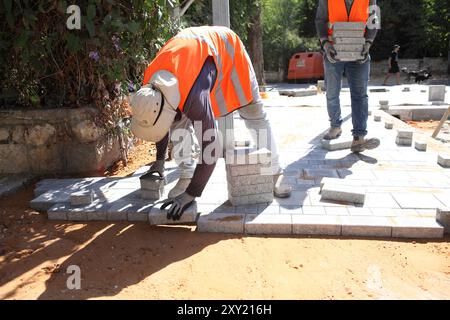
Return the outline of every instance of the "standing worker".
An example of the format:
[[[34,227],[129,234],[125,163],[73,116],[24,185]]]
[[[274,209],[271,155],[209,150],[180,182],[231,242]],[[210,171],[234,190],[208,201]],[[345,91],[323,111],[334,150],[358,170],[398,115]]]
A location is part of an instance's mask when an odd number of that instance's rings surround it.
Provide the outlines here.
[[[400,69],[398,63],[398,54],[400,49],[400,45],[395,45],[393,50],[388,60],[389,68],[388,73],[384,81],[383,85],[386,86],[387,82],[390,77],[391,76],[395,74],[396,75],[397,85],[400,85]]]
[[[316,29],[323,49],[325,53],[324,58],[325,79],[326,85],[327,109],[330,120],[330,128],[323,138],[327,140],[337,139],[342,133],[341,125],[343,121],[341,115],[340,101],[341,81],[344,73],[348,80],[351,96],[352,120],[353,128],[352,132],[353,138],[351,149],[352,152],[361,152],[367,149],[373,149],[379,146],[380,142],[378,138],[367,139],[368,100],[367,89],[370,71],[370,58],[369,51],[377,33],[376,29],[365,28],[365,43],[362,52],[365,59],[360,61],[343,62],[335,60],[336,52],[332,38],[333,32],[332,25],[336,22],[364,22],[366,25],[369,17],[369,6],[376,5],[376,0],[319,0],[319,3],[316,15]]]
[[[282,175],[275,143],[269,122],[264,111],[253,67],[246,51],[239,37],[227,27],[205,27],[186,28],[167,42],[147,68],[144,75],[143,86],[131,100],[132,114],[131,130],[140,139],[157,142],[157,157],[163,159],[161,155],[166,153],[169,130],[174,122],[185,117],[196,126],[196,122],[200,122],[201,132],[194,130],[202,150],[192,178],[185,191],[173,198],[167,199],[162,207],[170,206],[168,210],[168,219],[179,220],[184,211],[196,198],[200,197],[214,169],[218,156],[217,152],[207,153],[217,149],[218,135],[215,125],[215,120],[237,110],[252,133],[266,133],[262,140],[254,137],[257,147],[269,147],[272,157],[271,161],[274,180],[274,195],[278,197],[290,197],[291,186],[281,185]],[[165,168],[161,166],[156,170],[160,175]],[[267,145],[261,146],[263,141],[267,141]],[[189,131],[184,136],[189,137]]]

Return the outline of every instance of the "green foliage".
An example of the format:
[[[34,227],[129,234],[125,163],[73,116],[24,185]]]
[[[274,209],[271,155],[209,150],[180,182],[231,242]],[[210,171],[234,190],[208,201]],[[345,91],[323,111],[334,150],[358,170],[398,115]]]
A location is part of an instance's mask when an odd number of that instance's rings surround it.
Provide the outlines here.
[[[170,18],[170,9],[174,1],[162,0],[94,0],[75,1],[81,10],[81,30],[68,30],[66,22],[70,15],[66,13],[67,7],[72,2],[61,0],[33,1],[1,0],[0,8],[0,90],[10,96],[15,94],[14,105],[21,107],[70,107],[94,105],[106,113],[107,123],[112,122],[123,114],[117,98],[124,92],[128,92],[128,86],[141,82],[144,69],[159,49],[177,30]]]

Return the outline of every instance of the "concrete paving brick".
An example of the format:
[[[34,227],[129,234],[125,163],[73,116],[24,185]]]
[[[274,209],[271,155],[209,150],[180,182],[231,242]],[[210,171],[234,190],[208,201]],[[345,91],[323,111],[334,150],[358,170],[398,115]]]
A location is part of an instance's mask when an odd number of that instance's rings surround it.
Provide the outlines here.
[[[423,141],[415,141],[415,149],[419,151],[422,151],[423,152],[427,150],[427,142]]]
[[[364,189],[348,186],[338,185],[334,185],[330,184],[330,185],[325,184],[321,191],[322,199],[323,200],[342,201],[351,203],[364,204],[366,194]]]
[[[185,211],[180,220],[176,221],[170,220],[167,219],[167,210],[160,210],[161,203],[151,208],[150,212],[148,214],[148,220],[151,225],[165,225],[178,224],[195,223],[197,219],[198,214],[197,203],[194,201]]]
[[[265,193],[249,195],[239,196],[229,195],[229,201],[235,206],[236,206],[265,203],[270,203],[274,200],[273,192],[268,192],[270,193]]]
[[[364,58],[364,56],[360,53],[362,52],[350,52],[340,51],[342,52],[337,52],[335,59],[339,61],[350,61],[363,60]]]
[[[272,215],[268,214],[262,215],[257,215],[247,214],[245,220],[244,229],[245,233],[250,234],[292,234],[292,219],[290,214],[276,214]]]
[[[368,184],[370,185],[372,180],[376,180],[377,178],[373,173],[373,172],[369,170],[365,170],[356,168],[351,168],[353,169],[337,169],[339,176],[344,179],[341,179],[340,183],[344,185],[355,185],[355,186],[359,185]],[[362,181],[351,181],[353,180],[364,180]]]
[[[67,212],[58,210],[58,205],[55,205],[47,211],[47,215],[49,220],[64,221],[68,220],[67,219]]]
[[[162,188],[158,190],[153,190],[141,189],[140,192],[140,196],[142,199],[151,200],[158,200],[163,197],[164,192],[164,188]]]
[[[265,173],[265,169],[268,167],[258,164],[254,164],[252,165],[227,165],[226,168],[227,174],[232,177],[237,176],[259,175]]]
[[[362,52],[363,48],[363,45],[359,44],[335,44],[334,46],[336,51],[339,52],[358,52],[358,53]]]
[[[248,214],[257,214],[261,211],[259,209],[260,205],[256,204],[251,204],[253,205],[248,205],[236,206],[232,212],[222,212],[225,213],[231,213]]]
[[[385,128],[389,130],[393,129],[393,123],[391,122],[385,122]]]
[[[235,214],[213,213],[208,214],[201,214],[198,219],[197,224],[197,230],[200,232],[206,232],[229,233],[244,234],[244,228],[245,214]]]
[[[126,221],[128,220],[128,216],[126,212],[121,212],[113,211],[107,213],[107,220],[110,221]]]
[[[438,208],[436,211],[436,221],[442,225],[446,234],[450,234],[450,207],[441,207],[443,208]]]
[[[165,183],[165,179],[160,177],[153,174],[148,173],[140,177],[140,185],[141,189],[147,190],[158,191],[164,187]]]
[[[353,236],[376,237],[391,237],[392,233],[392,222],[389,218],[385,217],[361,217],[351,216],[347,217],[341,217],[342,229],[342,236]]]
[[[431,218],[424,218],[402,217],[395,217],[391,218],[393,222],[392,237],[397,238],[431,238],[433,239],[442,238],[444,234],[444,229],[435,219]]]
[[[326,215],[325,207],[323,206],[303,206],[302,209],[304,215]]]
[[[35,210],[42,211],[48,210],[56,204],[59,203],[69,202],[70,196],[70,192],[63,190],[49,190],[30,201],[30,207]]]
[[[280,206],[280,213],[283,214],[290,214],[292,215],[303,214],[303,208],[300,206],[291,205],[289,206]]]
[[[259,204],[258,206],[258,210],[256,214],[263,214],[267,215],[268,214],[273,215],[280,214],[280,207],[279,205],[275,205]]]
[[[273,183],[272,181],[269,183],[262,184],[244,185],[235,185],[229,184],[228,187],[228,192],[233,196],[241,196],[257,194],[265,193],[269,193],[273,192]]]
[[[246,186],[251,185],[266,184],[273,183],[273,176],[269,175],[248,175],[244,176],[232,176],[234,177],[227,176],[228,185],[229,184],[230,184],[234,186]]]
[[[412,139],[407,138],[403,138],[397,137],[395,141],[397,145],[402,146],[412,146]]]
[[[362,30],[334,30],[333,37],[333,39],[338,38],[352,38],[363,37],[364,35],[364,31]]]
[[[350,207],[347,208],[350,216],[372,216],[372,211],[368,208]]]
[[[364,207],[369,208],[392,208],[390,209],[400,208],[399,204],[396,201],[390,193],[367,193],[364,205]]]
[[[346,207],[325,207],[325,211],[327,215],[336,216],[348,216],[349,214],[348,208]]]
[[[326,177],[339,178],[339,176],[336,169],[312,169],[306,168],[304,169],[303,170],[303,177],[306,179],[325,178]]]
[[[94,200],[93,190],[83,190],[81,191],[71,193],[70,198],[70,202],[72,206],[87,205],[91,204]]]
[[[401,208],[406,209],[435,209],[444,205],[431,193],[411,192],[400,192],[398,193],[393,193],[392,195]]]
[[[436,210],[432,209],[415,209],[416,215],[417,216],[428,218],[436,218]]]
[[[401,209],[387,208],[369,208],[369,209],[372,213],[373,216],[380,217],[395,217],[399,215],[398,211],[396,211]]]
[[[381,116],[379,115],[374,115],[374,117],[373,117],[375,122],[380,122],[381,120]]]
[[[332,151],[348,149],[350,149],[350,148],[352,144],[352,138],[338,138],[340,139],[328,140],[322,139],[321,142],[322,147],[327,150]]]
[[[437,163],[443,167],[446,168],[450,168],[450,155],[441,153],[441,154],[438,155],[438,159]]]
[[[340,217],[333,216],[299,215],[292,215],[292,224],[293,234],[298,235],[308,235],[331,236],[337,236],[341,235],[341,226]]]
[[[365,23],[361,22],[335,22],[333,25],[333,30],[335,35],[337,31],[339,33],[340,30],[357,30],[361,31],[365,30],[366,26]]]
[[[413,138],[413,130],[411,129],[406,129],[402,128],[397,130],[397,136],[398,138],[411,139]]]
[[[363,45],[365,44],[365,40],[364,37],[337,37],[333,39],[336,44],[358,44]]]
[[[228,150],[225,155],[226,165],[244,165],[261,164],[270,165],[271,161],[271,153],[268,149],[264,148],[260,149],[250,148],[241,148],[243,149]]]
[[[434,197],[435,197],[442,203],[444,207],[450,207],[450,190],[448,190],[444,192],[439,192],[433,193]]]
[[[382,106],[388,106],[389,104],[389,100],[379,100],[379,105]]]

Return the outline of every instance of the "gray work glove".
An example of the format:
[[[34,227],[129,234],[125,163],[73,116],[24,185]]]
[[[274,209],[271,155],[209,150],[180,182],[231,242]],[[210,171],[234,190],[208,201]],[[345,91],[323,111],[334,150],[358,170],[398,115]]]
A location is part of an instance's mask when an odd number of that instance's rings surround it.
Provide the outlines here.
[[[180,220],[180,219],[184,212],[192,203],[195,199],[195,197],[191,196],[185,192],[174,198],[171,198],[167,199],[161,207],[161,210],[163,210],[170,206],[167,213],[167,219],[171,219],[175,221]]]
[[[332,43],[328,41],[326,41],[323,43],[323,47],[325,51],[326,56],[329,62],[334,63],[336,63],[335,57],[337,53]]]
[[[361,53],[364,58],[360,61],[360,63],[364,63],[368,60],[369,56],[369,53],[372,43],[368,41],[366,41],[363,47],[363,49]]]
[[[157,173],[162,179],[164,176],[164,160],[156,160],[151,166],[148,172],[149,173]]]

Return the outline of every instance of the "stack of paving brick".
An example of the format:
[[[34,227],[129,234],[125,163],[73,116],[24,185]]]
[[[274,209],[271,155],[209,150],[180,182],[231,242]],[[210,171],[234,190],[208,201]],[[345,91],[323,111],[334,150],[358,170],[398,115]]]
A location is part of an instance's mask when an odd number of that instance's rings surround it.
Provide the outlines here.
[[[148,173],[140,177],[141,193],[141,198],[148,200],[157,200],[161,198],[164,192],[165,179],[158,176],[154,174]]]
[[[337,53],[336,60],[343,61],[352,61],[363,60],[364,56],[362,55],[363,47],[365,43],[364,33],[365,29],[365,23],[353,22],[337,22],[333,24],[333,35],[332,40],[334,43],[334,47]]]
[[[273,176],[271,170],[271,152],[266,149],[262,149],[258,150],[249,148],[233,150],[226,151],[226,164],[228,191],[228,196],[230,201],[233,206],[248,205],[262,203],[271,203],[273,200]]]
[[[396,140],[396,144],[400,146],[412,146],[413,135],[413,131],[410,129],[399,129],[397,135]]]

